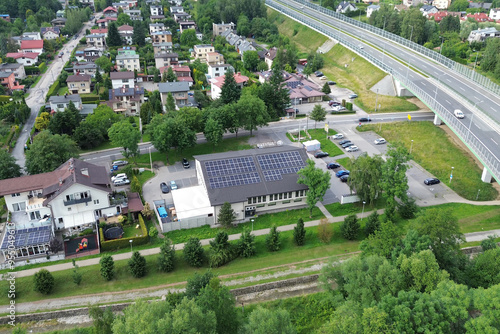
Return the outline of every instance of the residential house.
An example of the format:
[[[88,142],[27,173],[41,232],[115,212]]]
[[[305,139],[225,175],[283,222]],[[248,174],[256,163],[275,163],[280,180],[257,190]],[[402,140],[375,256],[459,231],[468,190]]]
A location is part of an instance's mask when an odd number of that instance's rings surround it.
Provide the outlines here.
[[[203,40],[203,35],[200,31],[196,30],[195,33],[197,39],[201,41]]]
[[[272,47],[266,52],[264,61],[265,61],[268,66],[269,69],[272,68],[272,65],[275,58],[277,54],[277,50],[278,51],[276,47]]]
[[[491,9],[492,3],[480,2],[469,2],[469,7],[467,8],[476,9],[480,9],[485,10],[487,11]]]
[[[51,21],[52,27],[56,27],[63,28],[64,27],[67,20],[66,18],[62,17],[54,19]]]
[[[166,66],[176,65],[178,62],[178,55],[179,54],[175,53],[159,52],[161,53],[155,54],[155,62],[156,68],[160,68]]]
[[[398,4],[400,5],[396,5],[394,6],[394,10],[395,10],[399,12],[401,12],[403,10],[408,10],[409,8],[408,6],[403,4]]]
[[[6,56],[15,59],[17,63],[18,63],[24,66],[34,66],[38,61],[38,53],[28,52],[17,52],[15,53],[7,53]]]
[[[141,104],[144,103],[144,88],[136,86],[128,88],[123,87],[116,89],[109,89],[109,100],[105,103],[117,113],[121,113],[128,116],[134,116],[139,114]]]
[[[224,64],[225,60],[223,55],[217,52],[208,52],[206,56],[205,62],[210,65],[215,65]]]
[[[164,31],[166,30],[165,27],[164,23],[150,23],[149,26],[149,30],[150,34],[153,34],[155,32]]]
[[[7,209],[14,225],[16,238],[22,237],[21,243],[16,242],[15,248],[8,250],[16,252],[16,260],[37,257],[45,257],[50,248],[49,243],[54,237],[54,230],[63,230],[65,235],[77,233],[87,228],[94,228],[99,217],[116,215],[121,212],[121,205],[116,205],[110,201],[112,192],[108,170],[103,166],[99,166],[77,159],[71,158],[55,170],[47,173],[23,176],[0,181],[0,196],[4,196]],[[5,236],[14,234],[10,233],[4,233]],[[1,244],[6,244],[4,239]],[[6,250],[2,248],[4,255]]]
[[[336,10],[337,13],[345,13],[349,11],[355,11],[357,10],[357,6],[356,8],[355,4],[345,1],[341,1],[337,7]]]
[[[307,165],[308,156],[306,150],[302,147],[284,145],[269,148],[245,150],[194,156],[194,163],[197,173],[198,189],[178,189],[180,193],[173,197],[178,219],[185,222],[207,218],[213,219],[206,224],[215,224],[218,220],[220,210],[225,203],[229,203],[234,213],[236,222],[266,213],[288,210],[306,207],[307,185],[296,183],[299,177],[297,172]],[[185,199],[186,204],[176,202],[176,197]],[[246,172],[247,168],[252,168],[252,173]],[[212,170],[218,170],[215,175]],[[240,165],[246,167],[232,167]]]
[[[142,14],[140,10],[126,9],[128,10],[124,10],[124,13],[128,15],[129,15],[130,19],[134,21],[142,21],[143,19]]]
[[[230,70],[234,73],[235,72],[234,67],[228,64],[217,64],[213,65],[209,65],[208,68],[208,72],[206,76],[208,81],[210,82],[210,79],[222,76],[224,76],[227,71]]]
[[[222,76],[211,78],[211,96],[214,100],[220,97],[221,93],[221,90],[225,80],[225,75]],[[237,85],[241,88],[248,82],[249,78],[240,74],[240,72],[237,73],[233,73],[234,78]]]
[[[161,100],[163,105],[165,105],[167,101],[167,97],[169,93],[172,94],[176,104],[176,106],[181,107],[186,105],[188,100],[189,84],[186,82],[167,82],[163,83],[159,83],[159,91],[161,95]]]
[[[434,0],[432,3],[434,6],[440,10],[444,10],[448,8],[450,6],[451,2],[451,0]]]
[[[184,12],[184,8],[181,6],[171,6],[170,9],[170,13],[172,14]]]
[[[82,5],[87,7],[87,6],[92,8],[93,9],[95,8],[94,1],[95,0],[79,0],[79,3],[82,4]]]
[[[193,21],[182,21],[184,22],[179,22],[180,30],[181,34],[186,30],[191,29],[195,29],[196,31],[196,23]]]
[[[172,33],[169,31],[159,31],[151,33],[151,38],[153,43],[159,43],[172,42]]]
[[[176,76],[178,82],[187,82],[190,88],[193,85],[194,81],[191,76],[191,70],[188,66],[176,65],[171,65],[173,66],[168,66],[162,67],[159,69],[161,75],[171,67],[173,71]]]
[[[498,31],[493,27],[489,27],[491,28],[487,28],[475,30],[471,31],[470,35],[469,35],[467,40],[471,43],[474,42],[483,42],[488,38],[494,37],[499,39],[500,35],[500,31]]]
[[[128,4],[129,6],[129,8],[133,8],[138,6],[138,0],[121,0],[121,2],[124,2]]]
[[[116,3],[112,3],[112,7],[118,11],[121,8],[123,12],[124,11],[128,9],[129,9],[129,4],[125,2],[120,2]]]
[[[98,68],[96,64],[92,62],[85,62],[81,63],[77,63],[73,65],[73,73],[76,74],[84,74],[92,76],[90,77],[95,77],[96,73],[98,70]]]
[[[136,47],[134,46],[123,46],[125,47],[118,48],[117,51],[118,55],[124,55],[122,54],[132,55],[136,54]]]
[[[93,62],[94,61],[98,58],[102,56],[103,52],[103,50],[98,48],[92,47],[88,47],[90,48],[86,48],[83,50],[84,56],[83,54],[83,59],[88,62],[91,61]]]
[[[91,93],[91,76],[86,74],[81,74],[77,75],[69,75],[66,81],[68,86],[68,91],[73,94],[87,94]]]
[[[243,56],[244,53],[248,51],[256,51],[256,47],[252,44],[253,43],[242,38],[240,41],[242,42],[238,44],[237,45],[237,50],[240,55]]]
[[[181,6],[183,1],[184,0],[168,0],[169,3],[174,6]],[[148,1],[152,1],[154,2],[159,0],[146,0],[148,3]]]
[[[91,34],[104,34],[106,39],[108,34],[108,29],[106,28],[102,28],[104,29],[92,29],[90,30]]]
[[[11,22],[10,15],[8,14],[0,14],[0,19],[5,20],[3,21]]]
[[[221,22],[223,23],[213,23],[213,36],[220,36],[225,30],[233,31],[236,29],[236,25],[232,22],[228,23]]]
[[[103,10],[103,14],[105,18],[106,17],[117,18],[118,14],[118,9],[111,6],[109,6]]]
[[[312,103],[321,102],[325,94],[318,89],[317,85],[312,82],[311,81],[300,76],[292,75],[285,81],[285,84],[289,90],[290,96],[290,100],[295,102],[295,104],[300,103]]]
[[[468,14],[464,17],[465,16],[461,17],[461,20],[464,21],[468,20],[470,18],[474,20],[479,23],[482,22],[494,22],[494,20],[489,17],[488,14],[484,13],[475,13],[473,14]]]
[[[433,13],[437,13],[438,11],[438,10],[435,6],[429,5],[423,5],[420,9],[421,12],[423,16],[427,17],[429,14]]]
[[[105,17],[105,18],[97,20],[96,23],[100,28],[106,28],[108,27],[110,22],[114,22],[118,20],[117,19],[116,17]]]
[[[39,54],[43,53],[43,40],[22,40],[20,50],[25,53],[28,52],[33,52]]]
[[[160,5],[154,5],[150,6],[150,15],[152,16],[156,16],[163,15],[163,7]]]
[[[161,0],[146,0],[146,5],[153,5],[157,4],[161,2]],[[180,0],[181,2],[182,5],[182,0]]]
[[[408,7],[413,6],[417,6],[424,3],[425,0],[403,0],[403,5],[407,6]]]
[[[65,11],[63,10],[58,10],[56,13],[56,18],[60,18],[64,17]]]
[[[14,73],[14,76],[16,80],[21,80],[25,78],[26,78],[26,73],[24,67],[21,63],[3,63],[1,64],[0,65],[0,72],[7,73]]]
[[[58,96],[51,96],[48,101],[50,108],[51,112],[53,113],[57,112],[61,112],[68,108],[68,107],[71,101],[74,105],[75,105],[76,109],[81,110],[83,105],[82,102],[81,98],[79,94],[64,94],[66,95]]]
[[[369,5],[367,8],[366,13],[367,11],[367,17],[369,18],[372,14],[374,11],[378,11],[380,8],[380,6],[378,5]]]
[[[60,28],[58,27],[42,27],[41,29],[41,33],[42,39],[47,40],[52,40],[57,39],[60,35]]]
[[[194,46],[192,54],[196,61],[198,59],[202,62],[206,62],[207,56],[208,53],[213,52],[215,51],[214,46],[213,46],[209,44],[204,44],[202,45],[194,45]]]
[[[140,71],[140,64],[139,55],[134,53],[135,54],[120,54],[116,56],[116,67],[119,72],[123,69],[125,69],[131,71]]]
[[[493,20],[498,21],[496,20],[500,20],[500,8],[493,8],[495,9],[491,9],[489,13],[489,17]]]
[[[24,32],[21,36],[22,40],[42,40],[42,36],[40,32]]]
[[[272,75],[272,71],[270,70],[268,71],[262,71],[258,73],[259,75],[259,82],[262,84],[269,82]],[[282,71],[282,77],[283,81],[285,81],[291,78],[292,78],[291,74],[285,71]]]
[[[193,17],[189,14],[184,12],[179,12],[181,13],[176,13],[173,15],[175,22],[180,23],[180,22],[189,20]]]
[[[461,18],[462,14],[461,12],[452,12],[444,11],[440,11],[436,13],[432,13],[428,15],[428,19],[434,19],[434,21],[438,23],[441,22],[442,19],[447,16],[456,16],[460,18]]]
[[[171,42],[165,42],[163,43],[153,43],[154,53],[155,54],[163,52],[171,52],[173,48],[173,43]]]
[[[0,83],[6,90],[10,91],[14,90],[14,87],[17,86],[16,79],[15,81],[15,76],[13,72],[0,72]]]
[[[106,35],[104,34],[89,34],[91,35],[86,35],[86,42],[88,47],[105,48],[106,46]]]
[[[165,18],[165,16],[163,15],[151,15],[150,18],[151,21],[153,22],[161,20],[164,20]]]
[[[123,42],[128,45],[132,45],[133,41],[132,40],[134,28],[131,26],[127,25],[123,25],[119,27],[118,28],[118,32]]]
[[[110,78],[112,83],[112,87],[113,89],[124,88],[122,87],[129,88],[133,88],[135,85],[135,75],[133,71],[123,71],[121,72],[110,72]]]

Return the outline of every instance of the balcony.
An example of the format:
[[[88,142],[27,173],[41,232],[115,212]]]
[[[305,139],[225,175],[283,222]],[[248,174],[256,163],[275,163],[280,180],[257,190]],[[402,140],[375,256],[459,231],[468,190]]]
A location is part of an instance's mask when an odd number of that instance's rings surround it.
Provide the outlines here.
[[[89,197],[77,199],[67,200],[69,201],[63,201],[64,205],[66,206],[78,204],[90,202],[92,201],[92,197],[90,195]]]

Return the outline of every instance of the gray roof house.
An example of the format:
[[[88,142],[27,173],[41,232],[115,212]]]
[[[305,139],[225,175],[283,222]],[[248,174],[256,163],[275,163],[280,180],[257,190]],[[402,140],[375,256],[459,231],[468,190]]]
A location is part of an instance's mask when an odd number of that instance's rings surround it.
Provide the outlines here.
[[[336,9],[336,12],[339,13],[345,13],[349,11],[353,11],[357,10],[357,7],[353,4],[349,2],[345,1],[341,1],[343,2],[340,2]]]
[[[159,84],[159,91],[161,95],[162,104],[166,104],[167,100],[167,97],[169,93],[173,96],[177,106],[183,106],[187,105],[188,101],[189,83],[184,81],[179,82],[167,82]]]

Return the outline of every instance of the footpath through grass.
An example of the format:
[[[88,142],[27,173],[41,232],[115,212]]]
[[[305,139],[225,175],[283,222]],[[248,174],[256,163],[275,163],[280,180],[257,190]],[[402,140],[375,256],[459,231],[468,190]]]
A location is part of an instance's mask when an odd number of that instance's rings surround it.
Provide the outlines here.
[[[385,123],[377,126],[371,125],[366,125],[358,129],[358,131],[374,131],[389,142],[401,141],[409,151],[413,139],[412,154],[413,160],[439,179],[453,190],[459,195],[470,200],[475,200],[484,201],[495,200],[498,196],[498,192],[491,184],[482,182],[481,177],[482,170],[477,165],[469,152],[455,145],[444,130],[436,126],[431,122],[398,122],[396,123]],[[453,178],[451,184],[449,179],[452,165],[454,167],[453,172]]]

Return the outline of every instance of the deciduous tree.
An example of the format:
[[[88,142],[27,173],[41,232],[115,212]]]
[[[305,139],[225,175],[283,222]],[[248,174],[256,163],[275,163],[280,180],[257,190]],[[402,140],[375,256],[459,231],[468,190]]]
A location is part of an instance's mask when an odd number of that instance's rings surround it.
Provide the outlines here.
[[[49,271],[45,269],[41,269],[41,270],[34,274],[34,290],[41,293],[46,295],[51,293],[54,287],[55,283],[54,277],[52,275]]]
[[[110,127],[108,131],[108,135],[112,143],[119,146],[123,148],[122,154],[127,158],[134,157],[139,154],[138,144],[140,140],[141,135],[138,129],[134,127],[130,122],[126,121],[121,121],[116,123],[115,123]]]
[[[329,189],[331,176],[328,171],[324,172],[319,168],[315,167],[314,161],[308,159],[307,166],[298,172],[299,177],[297,183],[306,185],[308,188],[306,202],[308,206],[310,214],[310,218],[312,218],[312,211],[316,205],[317,201],[322,201],[327,189]]]
[[[243,334],[267,334],[271,333],[290,334],[297,334],[296,330],[291,321],[288,311],[281,309],[270,310],[259,307],[250,314],[248,323],[243,326],[242,331]]]
[[[212,143],[213,147],[214,152],[215,151],[215,147],[221,142],[223,138],[224,130],[223,126],[214,118],[213,117],[209,117],[206,122],[204,130],[204,135],[208,142]]]
[[[326,110],[320,104],[316,104],[313,109],[309,116],[310,118],[311,119],[315,121],[315,130],[318,121],[320,122],[325,121],[326,117]]]
[[[21,176],[21,170],[20,166],[16,163],[16,159],[6,151],[2,149],[0,149],[0,180],[11,178],[13,178]]]
[[[382,167],[384,163],[383,159],[378,155],[370,156],[365,153],[352,160],[352,165],[349,177],[349,186],[351,190],[355,190],[360,199],[366,203],[373,204],[382,191],[380,180],[382,177]]]
[[[259,126],[267,126],[269,119],[264,102],[259,98],[249,94],[244,94],[239,100],[236,106],[237,111],[240,115],[240,123],[243,128],[250,131],[250,136],[252,136],[253,130],[257,130]]]

